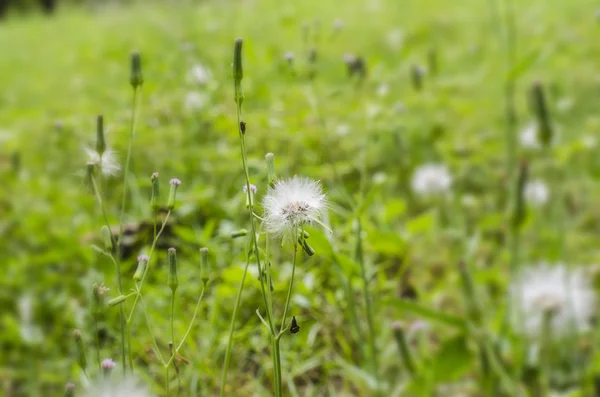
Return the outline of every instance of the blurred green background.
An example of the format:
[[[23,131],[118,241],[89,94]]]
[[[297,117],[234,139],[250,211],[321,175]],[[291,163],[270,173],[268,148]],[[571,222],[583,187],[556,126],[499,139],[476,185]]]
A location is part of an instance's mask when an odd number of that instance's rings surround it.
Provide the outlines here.
[[[600,163],[596,141],[600,126],[599,22],[594,1],[533,0],[515,3],[515,63],[508,64],[505,36],[508,1],[376,0],[282,2],[274,0],[220,1],[59,1],[53,15],[44,14],[35,2],[11,6],[0,23],[0,300],[0,394],[7,396],[61,396],[66,382],[85,383],[73,357],[72,328],[82,329],[92,357],[93,331],[91,314],[92,284],[104,282],[116,297],[116,277],[111,263],[89,247],[100,242],[101,212],[85,184],[86,147],[94,147],[96,114],[104,114],[108,141],[124,163],[128,140],[132,93],[129,83],[129,53],[134,50],[141,52],[145,79],[133,154],[126,222],[130,234],[123,274],[128,283],[135,269],[135,256],[148,250],[152,214],[149,205],[151,173],[159,172],[164,193],[170,177],[182,179],[178,206],[159,248],[145,296],[158,344],[167,351],[169,292],[166,282],[166,247],[177,247],[181,263],[176,333],[184,333],[200,288],[197,248],[209,247],[213,273],[196,326],[182,353],[191,363],[181,366],[182,395],[216,396],[234,299],[244,266],[244,241],[229,238],[231,232],[248,226],[230,69],[234,37],[244,37],[244,113],[251,176],[260,197],[267,190],[264,154],[274,152],[279,176],[305,175],[322,181],[332,203],[329,214],[337,256],[332,254],[324,234],[314,230],[315,257],[306,258],[298,269],[291,313],[298,317],[302,332],[282,340],[286,394],[304,396],[375,395],[363,339],[349,325],[349,302],[355,302],[365,334],[363,288],[354,256],[353,208],[363,202],[363,243],[374,307],[380,370],[387,395],[477,395],[478,357],[466,332],[440,321],[439,311],[462,319],[465,311],[455,265],[468,254],[458,229],[478,238],[469,257],[491,318],[489,328],[499,332],[507,280],[506,213],[508,206],[504,95],[507,76],[514,78],[518,133],[533,120],[526,95],[533,81],[543,81],[558,133],[552,160],[559,172],[548,175],[566,215],[558,226],[555,206],[529,209],[521,235],[523,263],[545,260],[591,265],[599,261],[600,210],[598,206]],[[254,311],[262,304],[255,268],[245,287],[229,375],[229,396],[265,396],[272,387],[268,338]],[[401,364],[390,325],[394,321],[428,320],[426,347],[419,357],[428,369],[428,391],[415,391]],[[453,199],[441,203],[416,197],[409,189],[413,169],[428,162],[445,163],[453,173]],[[162,376],[141,314],[134,329],[137,375],[157,393],[162,393]],[[119,360],[118,309],[107,307],[100,325],[102,356]],[[118,225],[122,176],[105,180],[106,202],[111,223]],[[519,148],[516,160],[528,159],[533,177],[546,177],[547,160],[540,152]],[[282,303],[292,264],[283,250],[278,256],[275,293]],[[365,58],[366,78],[349,78],[344,54]],[[422,89],[416,89],[410,73],[417,66],[424,71]],[[587,396],[590,390],[567,382],[561,386]],[[406,300],[436,312],[418,312]],[[589,363],[592,373],[600,363],[595,355]],[[292,63],[283,58],[288,51],[294,54]]]

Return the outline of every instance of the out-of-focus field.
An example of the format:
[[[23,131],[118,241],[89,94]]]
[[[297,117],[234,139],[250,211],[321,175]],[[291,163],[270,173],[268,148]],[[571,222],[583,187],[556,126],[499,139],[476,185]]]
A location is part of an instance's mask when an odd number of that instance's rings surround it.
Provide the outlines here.
[[[486,372],[481,363],[481,338],[493,344],[509,376],[526,387],[529,364],[516,346],[531,344],[505,330],[510,257],[511,170],[526,159],[531,178],[545,180],[551,195],[547,206],[529,206],[519,234],[519,267],[543,261],[562,262],[594,271],[600,260],[599,153],[600,113],[600,26],[594,1],[532,0],[515,4],[515,59],[511,66],[506,47],[506,3],[499,0],[450,2],[441,0],[257,1],[147,2],[124,6],[61,7],[54,16],[12,15],[0,22],[0,368],[0,394],[7,396],[61,396],[66,382],[86,383],[74,357],[73,328],[81,329],[93,361],[92,284],[103,282],[116,297],[116,277],[112,263],[89,246],[101,243],[102,213],[85,183],[86,147],[94,147],[96,114],[104,114],[108,141],[124,164],[131,119],[132,90],[129,81],[129,53],[135,49],[141,52],[145,79],[132,158],[126,224],[132,230],[122,274],[129,290],[137,254],[147,252],[151,231],[150,174],[159,172],[165,198],[168,178],[179,177],[178,205],[155,255],[144,297],[158,346],[168,351],[170,298],[167,280],[166,247],[178,247],[180,285],[174,332],[184,334],[200,290],[198,247],[208,247],[213,270],[196,325],[181,354],[191,362],[181,365],[181,396],[217,396],[232,310],[244,266],[246,240],[229,238],[232,231],[249,227],[231,74],[233,38],[244,37],[244,115],[251,181],[258,186],[258,200],[267,191],[265,153],[274,152],[279,176],[305,175],[322,181],[330,200],[331,247],[323,231],[310,231],[316,254],[298,265],[290,312],[298,318],[302,332],[281,338],[285,396],[373,396],[376,380],[370,367],[363,282],[356,259],[355,217],[360,212],[364,256],[372,298],[381,387],[385,396],[485,396],[479,380]],[[230,396],[263,396],[272,393],[272,373],[267,333],[254,312],[263,305],[256,268],[251,265],[238,317],[227,390]],[[557,138],[549,151],[518,147],[513,164],[507,164],[505,93],[507,76],[515,80],[516,138],[534,120],[527,96],[533,81],[543,82]],[[550,389],[591,397],[600,361],[593,332],[568,345],[582,354],[550,373]],[[136,374],[158,394],[164,393],[163,379],[142,314],[134,324],[132,347],[136,353]],[[425,163],[445,163],[453,177],[451,193],[441,199],[422,198],[410,190],[413,170]],[[390,325],[399,319],[409,327],[424,320],[426,328],[408,339],[419,366],[418,377],[408,375]],[[106,308],[100,324],[101,356],[120,362],[118,308]],[[457,270],[460,260],[467,260],[486,319],[480,326],[472,326]],[[104,180],[109,221],[118,226],[123,174]],[[276,255],[274,294],[283,303],[292,266],[285,249]],[[368,73],[364,81],[348,77],[344,54],[364,57]],[[416,89],[410,73],[416,65],[424,71],[421,91]],[[358,316],[359,330],[352,326],[351,306]],[[291,64],[283,57],[288,51],[294,54]],[[498,385],[499,395],[511,395]]]

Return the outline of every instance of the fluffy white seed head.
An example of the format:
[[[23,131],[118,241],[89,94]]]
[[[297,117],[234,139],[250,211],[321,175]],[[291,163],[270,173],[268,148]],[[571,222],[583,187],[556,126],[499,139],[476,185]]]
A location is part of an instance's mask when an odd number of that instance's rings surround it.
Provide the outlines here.
[[[524,195],[527,202],[532,205],[537,207],[542,206],[548,201],[550,193],[548,188],[544,181],[538,180],[530,180],[525,186],[524,191]]]
[[[411,183],[412,190],[418,195],[427,196],[443,194],[450,190],[452,183],[452,177],[446,166],[442,164],[426,164],[419,167],[414,171]]]
[[[579,268],[568,269],[565,265],[559,264],[552,266],[546,263],[541,263],[523,269],[513,281],[510,287],[510,299],[514,309],[511,318],[513,326],[515,330],[534,339],[540,337],[543,330],[544,316],[547,311],[551,312],[551,323],[553,336],[557,338],[568,335],[571,331],[584,331],[590,328],[590,321],[595,311],[595,298],[593,289],[583,269]]]
[[[327,207],[327,199],[324,193],[320,182],[304,177],[296,176],[290,179],[277,181],[274,187],[270,187],[262,202],[264,210],[264,225],[267,232],[278,237],[289,235],[299,228],[317,223],[321,214]]]
[[[116,154],[114,150],[107,148],[101,156],[95,149],[85,148],[86,153],[88,158],[88,164],[92,164],[99,169],[104,175],[109,176],[113,176],[118,174],[121,168],[118,162]]]
[[[118,381],[113,381],[106,379],[100,382],[90,385],[86,390],[85,396],[90,397],[153,397],[154,395],[149,392],[143,385],[130,378],[126,378]]]

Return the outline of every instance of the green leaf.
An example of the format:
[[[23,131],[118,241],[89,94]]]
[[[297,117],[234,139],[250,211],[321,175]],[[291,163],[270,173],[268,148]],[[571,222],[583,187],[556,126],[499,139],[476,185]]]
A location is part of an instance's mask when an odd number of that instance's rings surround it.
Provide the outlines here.
[[[373,230],[375,231],[369,231],[368,236],[368,240],[371,250],[381,254],[393,256],[394,255],[401,255],[405,253],[406,249],[406,244],[403,238],[398,233],[392,232],[388,232]]]
[[[463,330],[467,330],[467,325],[466,320],[460,317],[445,313],[443,313],[413,301],[401,299],[388,299],[381,303],[385,305],[394,307],[402,312],[406,312],[416,314],[424,319],[429,320],[451,326]]]
[[[434,378],[436,383],[441,382],[447,382],[454,381],[466,375],[472,365],[473,355],[469,349],[467,343],[467,339],[464,333],[457,336],[444,342],[440,349],[432,359]]]
[[[433,230],[435,226],[435,215],[434,211],[428,211],[411,220],[406,223],[406,228],[408,232],[412,235],[419,234],[425,234]]]

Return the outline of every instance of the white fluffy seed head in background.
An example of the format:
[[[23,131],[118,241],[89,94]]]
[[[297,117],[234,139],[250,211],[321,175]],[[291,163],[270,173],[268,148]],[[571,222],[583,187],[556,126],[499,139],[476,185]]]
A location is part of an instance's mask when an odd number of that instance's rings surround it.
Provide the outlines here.
[[[277,181],[273,188],[271,186],[262,201],[264,212],[264,225],[267,232],[277,237],[282,237],[290,234],[298,228],[318,222],[322,212],[327,208],[327,199],[324,193],[320,182],[304,177],[294,176],[293,178]]]
[[[85,151],[88,158],[88,164],[94,164],[104,175],[109,176],[114,176],[118,174],[121,168],[118,162],[116,154],[114,150],[107,148],[101,156],[98,153],[95,149],[85,148]]]
[[[516,331],[535,339],[541,336],[545,312],[549,310],[552,312],[551,322],[553,337],[558,338],[569,335],[573,331],[584,331],[589,329],[591,320],[595,310],[595,295],[589,279],[582,268],[569,269],[563,264],[550,265],[546,263],[540,263],[523,269],[511,283],[510,290],[511,305],[514,309],[511,318],[513,327]]]
[[[112,381],[109,379],[102,380],[101,382],[95,383],[86,388],[85,396],[90,397],[154,397],[154,395],[148,392],[147,388],[138,382],[130,378],[126,378],[118,381]]]
[[[524,194],[526,202],[534,206],[538,207],[542,206],[547,203],[550,193],[546,183],[540,180],[530,180],[525,186],[524,190]]]
[[[424,196],[437,195],[445,193],[450,190],[452,183],[452,177],[447,167],[442,164],[426,164],[419,167],[414,171],[411,182],[412,189],[416,194]]]

